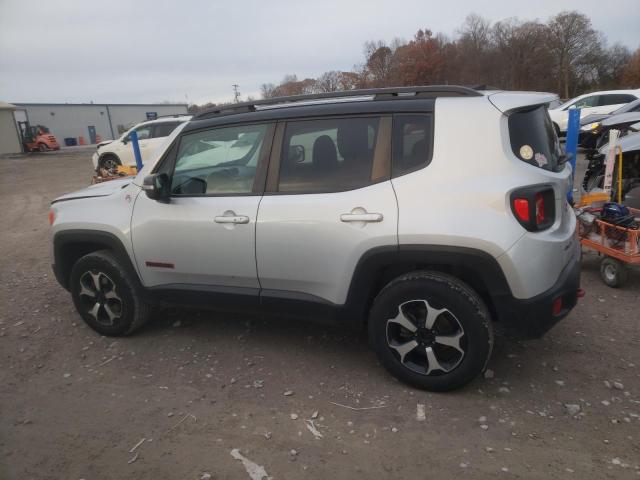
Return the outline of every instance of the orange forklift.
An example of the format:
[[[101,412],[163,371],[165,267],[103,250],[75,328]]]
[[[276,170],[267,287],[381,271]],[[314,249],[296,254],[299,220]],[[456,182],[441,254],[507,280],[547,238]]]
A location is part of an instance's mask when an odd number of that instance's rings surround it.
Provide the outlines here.
[[[33,152],[38,151],[42,152],[50,150],[59,150],[60,146],[54,135],[52,135],[47,127],[42,125],[31,126],[28,122],[20,121],[18,123],[22,140],[23,147],[26,152]]]

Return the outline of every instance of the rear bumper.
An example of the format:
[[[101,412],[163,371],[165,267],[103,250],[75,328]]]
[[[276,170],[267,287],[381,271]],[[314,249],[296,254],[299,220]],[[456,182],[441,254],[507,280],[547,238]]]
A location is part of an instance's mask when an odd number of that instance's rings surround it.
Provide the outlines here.
[[[571,261],[566,265],[556,282],[551,288],[540,294],[529,299],[517,299],[511,296],[495,299],[496,309],[501,322],[510,330],[522,337],[529,338],[538,338],[542,336],[558,322],[567,316],[577,303],[581,269],[579,250]],[[561,298],[562,306],[554,315],[554,303]]]

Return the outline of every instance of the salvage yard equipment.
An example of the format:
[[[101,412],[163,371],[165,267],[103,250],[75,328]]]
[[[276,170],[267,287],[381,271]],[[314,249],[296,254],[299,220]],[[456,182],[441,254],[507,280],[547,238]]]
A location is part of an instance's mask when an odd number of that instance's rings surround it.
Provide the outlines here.
[[[134,166],[128,166],[118,165],[116,169],[110,170],[104,168],[100,169],[99,174],[92,176],[91,184],[102,183],[104,182],[129,176],[135,176],[137,173],[137,168]]]
[[[18,122],[20,134],[25,152],[34,152],[38,151],[42,152],[50,150],[59,150],[60,146],[55,137],[46,126],[40,125],[32,126],[27,122]]]
[[[578,232],[582,246],[592,249],[604,256],[600,268],[601,278],[606,285],[615,288],[623,286],[628,277],[628,265],[640,265],[640,250],[639,246],[640,230],[640,210],[632,209],[616,203],[605,203],[604,207],[590,208],[585,208],[578,211]]]

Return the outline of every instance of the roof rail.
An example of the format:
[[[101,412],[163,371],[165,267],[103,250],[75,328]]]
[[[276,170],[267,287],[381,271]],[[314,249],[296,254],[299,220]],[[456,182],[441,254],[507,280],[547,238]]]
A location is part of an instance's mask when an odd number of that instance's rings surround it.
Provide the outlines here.
[[[229,115],[256,111],[258,107],[264,107],[311,101],[373,96],[373,100],[389,100],[419,98],[427,98],[461,96],[483,96],[479,92],[471,88],[461,86],[435,85],[433,86],[399,87],[392,87],[368,89],[359,89],[324,93],[277,97],[261,100],[222,105],[203,112],[194,116],[193,120],[208,118],[225,115]]]
[[[160,115],[156,117],[156,119],[165,118],[177,118],[183,116],[193,116],[193,114],[191,113],[178,113],[176,114],[172,114]]]

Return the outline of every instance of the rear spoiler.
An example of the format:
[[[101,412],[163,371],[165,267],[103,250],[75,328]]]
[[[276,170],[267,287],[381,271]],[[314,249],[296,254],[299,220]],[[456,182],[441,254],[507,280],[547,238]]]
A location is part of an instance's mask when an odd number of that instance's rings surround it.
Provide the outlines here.
[[[503,91],[488,95],[489,100],[500,112],[507,114],[513,111],[546,104],[558,99],[558,94],[539,92],[513,92]]]

